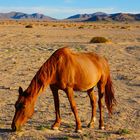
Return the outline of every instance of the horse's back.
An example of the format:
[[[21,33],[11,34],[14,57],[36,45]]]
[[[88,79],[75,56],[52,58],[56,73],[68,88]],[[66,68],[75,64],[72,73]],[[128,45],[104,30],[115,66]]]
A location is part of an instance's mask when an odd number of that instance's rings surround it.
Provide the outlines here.
[[[64,86],[62,87],[64,88],[67,86],[65,85],[71,86],[76,90],[87,90],[91,88],[97,84],[101,77],[102,73],[102,60],[103,58],[94,53],[79,53],[75,52],[70,49],[66,47],[64,48],[58,49],[53,55],[57,57],[57,77],[59,80],[59,84]]]

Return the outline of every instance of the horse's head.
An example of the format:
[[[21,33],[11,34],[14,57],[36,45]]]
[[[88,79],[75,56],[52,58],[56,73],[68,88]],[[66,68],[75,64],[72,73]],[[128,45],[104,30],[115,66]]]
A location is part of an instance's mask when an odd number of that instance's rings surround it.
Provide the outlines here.
[[[13,131],[20,130],[21,126],[23,126],[26,122],[32,115],[34,111],[34,102],[31,96],[32,95],[30,95],[25,92],[24,93],[21,87],[19,87],[19,95],[18,99],[15,104],[15,109],[16,109],[12,124],[12,126],[11,126]]]

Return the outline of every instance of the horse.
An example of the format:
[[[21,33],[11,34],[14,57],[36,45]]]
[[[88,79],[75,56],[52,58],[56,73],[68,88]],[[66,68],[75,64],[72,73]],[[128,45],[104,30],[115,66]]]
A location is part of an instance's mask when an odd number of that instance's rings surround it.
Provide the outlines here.
[[[39,95],[43,92],[45,88],[49,85],[52,92],[54,98],[54,102],[55,112],[56,118],[54,123],[51,128],[55,130],[59,129],[61,123],[61,119],[59,107],[59,97],[58,90],[63,90],[66,94],[70,103],[71,108],[75,118],[76,124],[76,132],[81,132],[82,128],[81,123],[76,106],[76,103],[74,99],[74,91],[86,91],[90,99],[92,109],[92,113],[90,122],[87,127],[94,128],[94,125],[96,117],[96,96],[94,92],[94,88],[97,84],[98,90],[98,103],[100,116],[99,121],[99,128],[104,130],[103,107],[103,98],[105,94],[105,102],[109,113],[111,116],[113,109],[114,104],[115,106],[116,100],[114,94],[113,84],[111,79],[109,65],[107,59],[92,52],[82,52],[80,53],[72,51],[69,47],[65,47],[57,50],[52,54],[46,62],[42,65],[33,78],[30,83],[28,87],[25,91],[19,86],[19,94],[18,99],[15,104],[15,114],[11,126],[13,131],[21,130],[20,129],[33,114],[36,101]]]

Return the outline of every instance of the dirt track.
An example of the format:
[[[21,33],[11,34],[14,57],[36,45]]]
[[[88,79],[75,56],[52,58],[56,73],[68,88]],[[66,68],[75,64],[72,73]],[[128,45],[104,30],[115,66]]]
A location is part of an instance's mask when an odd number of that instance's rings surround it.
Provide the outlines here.
[[[63,23],[51,23],[46,26],[42,26],[44,23],[42,25],[38,26],[33,23],[33,28],[25,28],[24,24],[13,24],[9,22],[8,23],[0,25],[0,139],[36,139],[91,139],[106,140],[115,139],[120,140],[125,139],[136,140],[140,139],[140,31],[139,33],[140,27],[138,24],[130,24],[127,29],[120,28],[128,26],[128,24],[94,24],[89,27],[89,24],[77,23],[76,25]],[[33,117],[26,124],[21,131],[15,133],[11,132],[11,123],[14,113],[14,103],[16,102],[18,94],[18,87],[22,86],[25,90],[39,68],[49,57],[55,50],[64,46],[68,46],[78,52],[83,51],[94,51],[104,56],[108,59],[110,66],[115,89],[115,94],[118,104],[112,118],[108,118],[107,110],[105,107],[105,122],[106,130],[102,131],[98,129],[98,122],[99,114],[97,109],[97,121],[94,129],[87,128],[87,124],[90,122],[91,110],[89,99],[86,93],[76,92],[75,94],[75,98],[78,107],[79,115],[82,121],[83,133],[81,134],[74,133],[75,127],[75,122],[74,117],[71,111],[69,103],[65,94],[60,90],[61,115],[63,120],[59,131],[50,130],[55,118],[54,109],[53,98],[49,88],[49,86],[46,90],[38,99]],[[95,36],[102,36],[110,39],[113,43],[93,44],[89,43],[90,39]],[[84,26],[81,28],[78,26]]]

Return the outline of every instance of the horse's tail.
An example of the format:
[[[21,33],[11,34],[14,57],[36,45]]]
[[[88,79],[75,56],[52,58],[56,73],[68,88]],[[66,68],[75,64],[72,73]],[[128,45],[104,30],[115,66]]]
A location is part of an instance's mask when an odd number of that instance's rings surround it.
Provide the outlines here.
[[[109,112],[109,115],[111,115],[113,111],[113,106],[116,105],[116,100],[114,94],[114,90],[112,81],[110,76],[109,74],[107,81],[107,82],[105,86],[105,101],[107,108]]]

